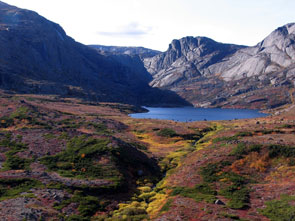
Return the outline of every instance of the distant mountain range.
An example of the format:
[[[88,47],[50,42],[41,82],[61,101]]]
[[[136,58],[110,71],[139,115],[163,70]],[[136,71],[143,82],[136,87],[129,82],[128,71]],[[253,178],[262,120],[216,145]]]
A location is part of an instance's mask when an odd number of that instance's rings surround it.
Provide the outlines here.
[[[141,59],[152,57],[161,53],[162,52],[158,51],[142,47],[131,47],[113,46],[94,45],[88,45],[91,47],[98,50],[100,53],[107,54],[121,54],[132,55],[136,55],[140,56]]]
[[[139,56],[131,56],[127,54],[119,55],[100,53],[96,50],[85,45],[79,43],[70,38],[59,25],[52,22],[32,11],[20,9],[16,7],[0,2],[0,88],[21,93],[33,93],[56,94],[64,96],[80,97],[93,100],[136,104],[141,105],[188,105],[188,103],[172,92],[150,87],[148,84],[152,79],[151,75],[145,69]]]
[[[166,52],[161,52],[141,47],[124,47],[93,45],[87,46],[79,43],[68,36],[60,26],[31,11],[22,9],[0,2],[0,88],[19,93],[34,93],[57,94],[63,96],[80,97],[93,100],[128,103],[140,105],[165,106],[192,105],[199,107],[269,108],[280,106],[292,102],[292,96],[294,92],[295,70],[295,24],[291,23],[277,29],[256,46],[250,47],[238,45],[220,43],[205,37],[187,37],[177,40],[173,40]]]

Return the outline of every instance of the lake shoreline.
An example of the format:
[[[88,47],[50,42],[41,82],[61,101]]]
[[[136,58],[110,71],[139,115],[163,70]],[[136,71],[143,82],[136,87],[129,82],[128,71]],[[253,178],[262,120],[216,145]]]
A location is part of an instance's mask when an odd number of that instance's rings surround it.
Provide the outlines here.
[[[184,107],[171,107],[167,108],[159,107],[151,107],[143,106],[141,107],[149,111],[148,112],[140,113],[129,114],[130,117],[140,119],[151,119],[168,120],[172,120],[178,122],[208,121],[229,120],[245,119],[249,119],[263,117],[268,116],[268,114],[260,112],[259,110],[247,109],[222,108],[206,108]]]

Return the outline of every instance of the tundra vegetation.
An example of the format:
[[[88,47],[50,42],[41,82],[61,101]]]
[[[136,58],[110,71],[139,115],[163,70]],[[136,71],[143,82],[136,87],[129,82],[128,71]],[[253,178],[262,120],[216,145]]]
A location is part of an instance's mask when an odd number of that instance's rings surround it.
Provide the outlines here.
[[[169,121],[130,118],[126,115],[136,109],[130,105],[86,102],[75,99],[62,99],[57,97],[30,95],[10,95],[1,93],[0,148],[0,215],[25,220],[29,213],[34,219],[87,220],[169,220],[177,216],[184,220],[191,219],[205,220],[216,219],[229,219],[252,220],[256,219],[285,220],[292,220],[294,216],[295,145],[294,132],[295,124],[294,120],[295,110],[276,116],[259,119],[259,125],[256,119],[210,122],[193,122],[185,123]]]

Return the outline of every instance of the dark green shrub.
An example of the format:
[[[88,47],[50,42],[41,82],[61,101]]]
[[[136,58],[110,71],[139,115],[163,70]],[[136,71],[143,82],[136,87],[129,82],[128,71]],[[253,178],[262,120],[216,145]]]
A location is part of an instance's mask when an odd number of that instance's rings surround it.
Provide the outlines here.
[[[234,148],[233,148],[230,154],[230,155],[235,156],[239,158],[240,158],[244,155],[247,154],[247,148],[245,144],[244,143],[240,143]]]
[[[14,120],[12,118],[5,116],[3,117],[1,117],[0,120],[0,127],[2,128],[6,128],[12,126],[14,124]]]
[[[227,206],[233,209],[243,209],[247,207],[248,206],[249,198],[249,191],[246,187],[242,187],[234,185],[232,185],[220,190],[219,194],[224,196],[230,200],[227,204]]]
[[[280,220],[281,221],[286,221],[295,220],[295,205],[294,207],[295,197],[293,196],[282,195],[280,200],[274,200],[264,203],[266,204],[266,208],[260,210],[261,214],[262,214],[271,220],[274,221]]]
[[[24,169],[29,170],[29,165],[30,167],[31,160],[27,159],[20,158],[19,156],[15,155],[14,156],[14,152],[10,152],[6,153],[6,158],[7,158],[3,165],[3,170],[17,170]]]
[[[227,137],[218,137],[214,139],[213,138],[213,143],[215,143],[225,141],[230,141],[237,140],[237,136],[231,136]]]
[[[179,195],[191,198],[198,202],[203,201],[203,200],[207,202],[212,203],[214,202],[216,198],[215,196],[217,193],[215,190],[214,191],[210,185],[205,183],[203,184],[199,184],[192,188],[182,187],[175,187],[172,192],[171,194],[172,196]]]
[[[254,144],[249,146],[249,151],[252,152],[260,152],[260,151],[263,146],[260,144]]]
[[[21,152],[27,149],[27,145],[16,141],[14,140],[12,140],[12,134],[9,133],[5,135],[5,138],[0,141],[0,146],[10,147],[9,148],[10,150],[5,153],[6,159],[6,160],[3,165],[3,169],[6,170],[12,170],[25,169],[29,170],[29,166],[31,162],[31,160],[27,159],[20,158],[20,157],[16,155],[19,152]]]
[[[37,188],[42,186],[42,183],[34,179],[24,178],[19,178],[15,179],[0,179],[0,201],[3,200],[17,197],[21,194],[20,193],[26,192],[33,188]]]
[[[157,134],[158,136],[167,137],[172,137],[177,136],[177,133],[172,129],[168,128],[164,128],[160,130]]]
[[[240,132],[235,135],[236,136],[242,137],[249,136],[253,136],[253,133],[251,132]]]
[[[218,165],[219,164],[213,163],[215,164],[209,164],[206,166],[201,168],[200,174],[202,175],[204,182],[208,182],[210,183],[214,182],[218,180],[218,176],[215,174],[220,171],[220,169]]]
[[[295,157],[295,147],[279,145],[270,145],[268,148],[269,152],[269,156],[270,158],[281,157],[279,156],[284,157]]]
[[[67,145],[67,149],[65,151],[61,152],[54,156],[47,156],[42,158],[41,162],[47,166],[49,170],[57,171],[63,176],[69,177],[84,178],[101,178],[120,177],[119,173],[112,165],[108,165],[94,164],[93,162],[98,156],[112,153],[111,147],[108,147],[109,140],[105,139],[98,139],[88,138],[85,136],[81,136],[79,137],[75,137],[70,140]]]

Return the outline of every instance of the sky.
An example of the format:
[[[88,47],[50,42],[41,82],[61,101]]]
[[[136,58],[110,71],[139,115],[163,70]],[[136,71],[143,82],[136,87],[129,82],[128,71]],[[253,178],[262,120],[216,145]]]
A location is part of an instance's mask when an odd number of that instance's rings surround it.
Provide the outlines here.
[[[205,36],[213,39],[218,42],[239,44],[252,46],[263,40],[269,34],[278,27],[295,21],[295,0],[289,0],[175,0],[62,0],[3,0],[7,3],[18,7],[32,10],[52,21],[61,25],[68,35],[75,39],[75,40],[84,44],[95,44],[121,46],[141,46],[157,50],[163,51],[167,50],[169,43],[174,39],[179,39],[186,36]]]

